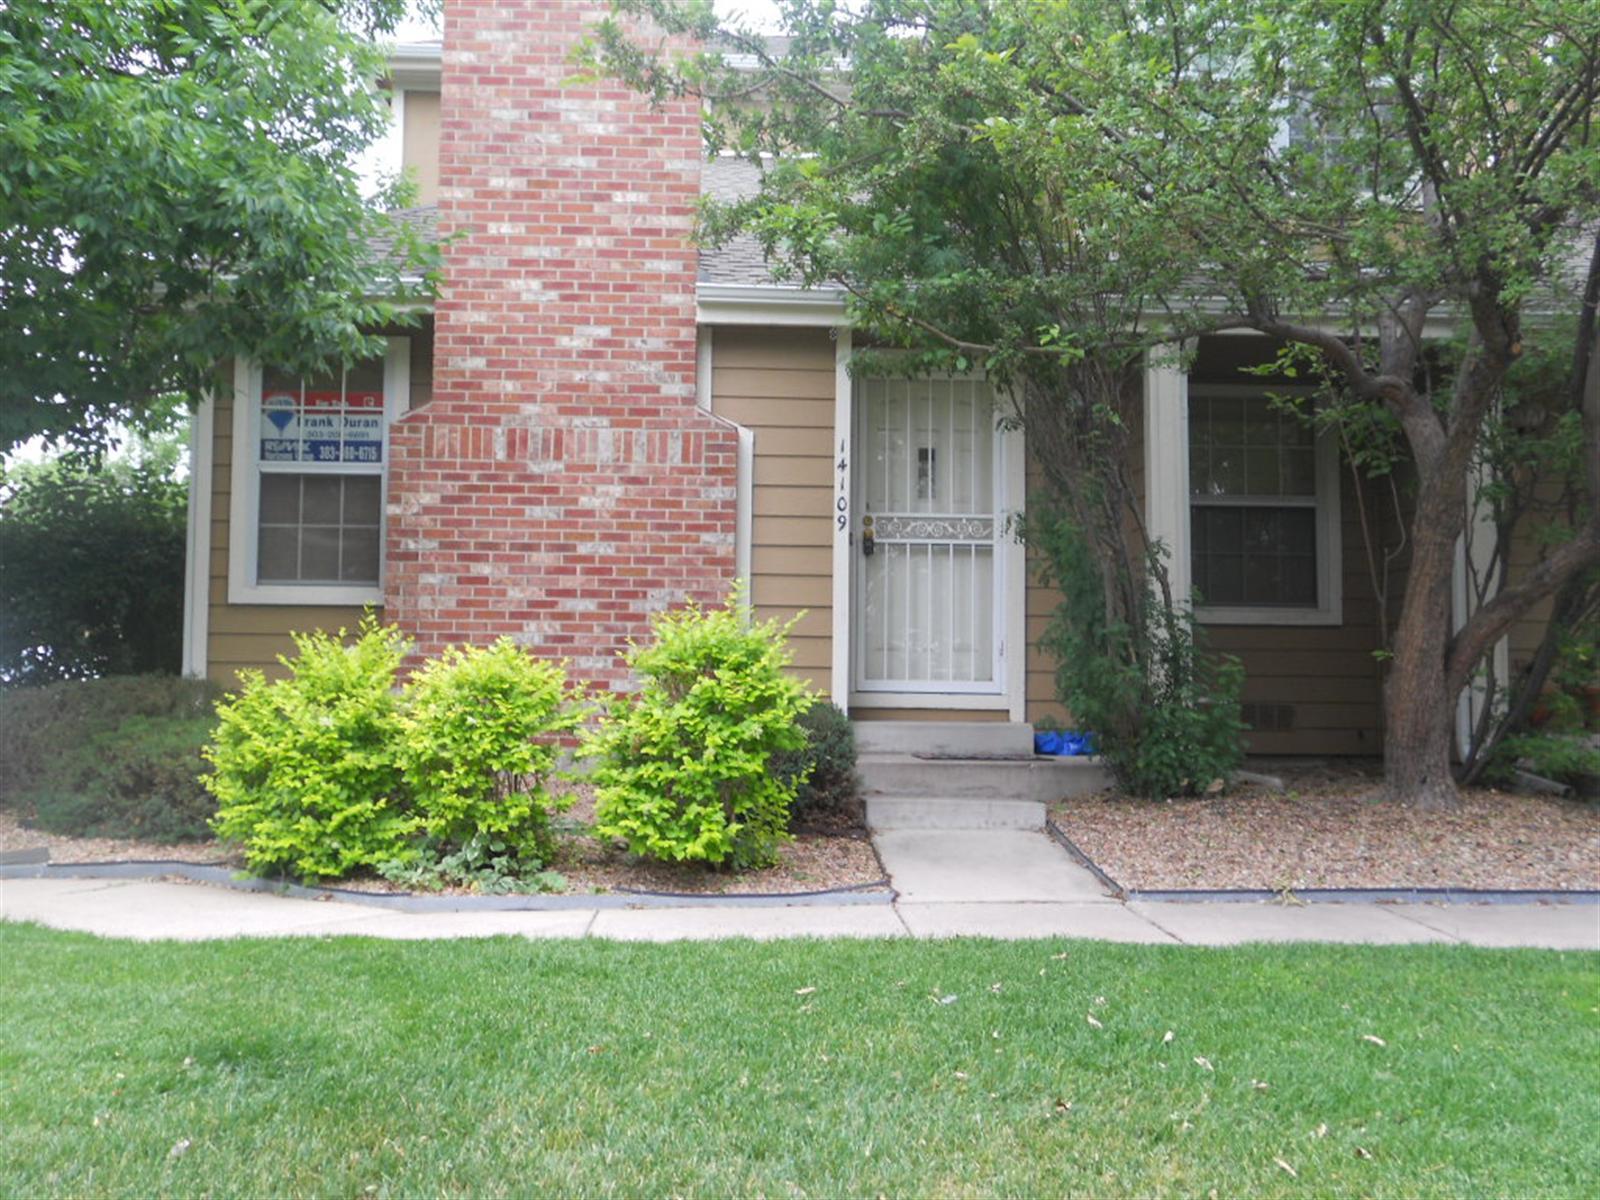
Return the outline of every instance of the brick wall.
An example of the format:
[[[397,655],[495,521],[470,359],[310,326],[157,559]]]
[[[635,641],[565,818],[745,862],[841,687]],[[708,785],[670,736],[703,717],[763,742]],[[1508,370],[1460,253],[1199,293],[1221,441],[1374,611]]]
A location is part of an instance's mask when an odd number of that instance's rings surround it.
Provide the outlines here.
[[[445,250],[443,291],[437,306],[434,399],[394,430],[388,517],[387,612],[418,640],[420,653],[509,633],[542,655],[571,658],[578,676],[614,682],[622,677],[614,656],[628,638],[646,632],[648,612],[688,599],[717,600],[734,576],[737,436],[695,406],[695,251],[690,242],[702,157],[696,109],[687,103],[655,111],[618,86],[563,87],[573,44],[603,5],[575,0],[451,0],[445,29],[440,160],[440,227],[459,238]]]

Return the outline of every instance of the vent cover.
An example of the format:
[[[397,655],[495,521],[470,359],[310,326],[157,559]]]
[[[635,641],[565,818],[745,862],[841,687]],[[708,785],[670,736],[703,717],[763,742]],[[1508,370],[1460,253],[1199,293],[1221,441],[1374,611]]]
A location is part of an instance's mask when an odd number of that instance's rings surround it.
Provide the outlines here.
[[[1296,706],[1288,704],[1280,704],[1254,702],[1241,704],[1241,715],[1246,725],[1258,732],[1282,733],[1292,731],[1295,727]]]

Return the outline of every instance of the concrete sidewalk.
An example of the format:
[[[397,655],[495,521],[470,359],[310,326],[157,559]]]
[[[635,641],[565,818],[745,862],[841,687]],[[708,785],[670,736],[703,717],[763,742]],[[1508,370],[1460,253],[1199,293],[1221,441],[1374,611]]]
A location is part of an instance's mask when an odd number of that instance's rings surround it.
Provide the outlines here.
[[[952,936],[1089,938],[1128,943],[1218,945],[1257,941],[1309,941],[1389,944],[1427,942],[1600,951],[1600,905],[1327,904],[1119,902],[1104,893],[1095,879],[1043,833],[1013,830],[941,830],[882,832],[875,840],[900,897],[891,905],[631,908],[405,913],[337,900],[306,900],[197,884],[115,879],[0,879],[0,917],[119,938],[194,940],[248,936],[354,935],[406,939],[508,935],[660,941],[717,938]]]

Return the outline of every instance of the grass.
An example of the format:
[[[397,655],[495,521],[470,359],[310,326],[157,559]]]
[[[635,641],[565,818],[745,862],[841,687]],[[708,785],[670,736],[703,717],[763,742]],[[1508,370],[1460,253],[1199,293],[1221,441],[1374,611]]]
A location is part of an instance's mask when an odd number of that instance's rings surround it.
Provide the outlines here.
[[[0,1013],[0,1195],[694,1194],[791,1196],[1112,1195],[1580,1195],[1599,1177],[1600,956],[1442,947],[1252,947],[1223,950],[1042,942],[741,942],[662,946],[510,940],[388,943],[351,939],[129,944],[14,925],[0,927],[6,986]]]

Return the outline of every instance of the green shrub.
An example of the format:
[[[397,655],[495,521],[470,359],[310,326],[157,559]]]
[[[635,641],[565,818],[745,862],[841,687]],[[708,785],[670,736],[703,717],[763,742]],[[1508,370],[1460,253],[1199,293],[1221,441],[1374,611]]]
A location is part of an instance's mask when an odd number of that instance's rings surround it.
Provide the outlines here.
[[[1496,747],[1485,774],[1490,782],[1503,786],[1514,784],[1514,771],[1520,767],[1540,776],[1582,790],[1590,786],[1588,781],[1600,776],[1600,751],[1581,730],[1558,731],[1540,730],[1506,736]]]
[[[209,821],[217,807],[199,779],[205,766],[201,753],[214,723],[204,717],[132,716],[111,729],[92,736],[62,757],[31,796],[32,826],[60,835],[105,838],[129,838],[168,844],[210,839]]]
[[[174,441],[131,459],[109,459],[97,466],[69,459],[11,467],[3,476],[4,503],[0,505],[0,681],[15,686],[110,674],[178,672],[181,662],[181,612],[187,513],[187,485],[172,472],[181,447]]]
[[[553,796],[546,786],[555,774],[560,751],[559,738],[577,728],[583,717],[560,664],[537,660],[507,637],[488,648],[449,648],[412,678],[402,718],[398,760],[424,833],[441,847],[463,847],[478,838],[494,842],[494,849],[537,866],[551,856],[549,815],[570,806],[572,799]]]
[[[362,621],[356,641],[346,646],[345,631],[294,635],[297,655],[280,659],[290,674],[271,683],[258,671],[241,671],[242,691],[218,706],[219,725],[205,755],[214,768],[204,781],[219,803],[214,827],[219,835],[242,844],[249,867],[259,872],[286,870],[303,877],[340,877],[355,869],[410,857],[408,840],[418,825],[405,803],[396,749],[400,734],[400,701],[395,692],[397,671],[409,647],[397,629],[382,626],[370,615]]]
[[[17,810],[32,825],[55,834],[172,842],[209,838],[207,820],[216,807],[198,780],[205,766],[200,752],[213,723],[212,707],[219,690],[206,682],[165,676],[132,676],[72,681],[0,691],[0,732],[6,747],[0,755],[0,806]]]
[[[800,716],[799,723],[806,737],[806,743],[799,749],[778,754],[773,761],[774,772],[782,778],[797,782],[796,794],[790,810],[791,824],[826,818],[856,817],[860,811],[859,780],[856,773],[857,752],[853,728],[848,717],[838,706],[830,702],[818,702]]]
[[[205,681],[155,675],[65,681],[43,686],[0,690],[0,735],[5,745],[0,757],[0,807],[22,808],[31,804],[31,797],[62,765],[86,754],[86,746],[104,734],[113,733],[130,718],[210,721],[220,688]],[[205,765],[196,759],[196,772]]]
[[[1237,658],[1207,653],[1190,612],[1172,610],[1148,583],[1137,627],[1108,619],[1102,573],[1093,553],[1068,518],[1044,512],[1029,522],[1029,537],[1043,555],[1047,578],[1058,585],[1064,598],[1041,643],[1057,660],[1057,691],[1080,729],[1094,732],[1098,752],[1121,788],[1137,796],[1159,799],[1202,792],[1214,779],[1227,779],[1243,759],[1240,701],[1244,675]],[[1164,571],[1159,549],[1147,562],[1147,580]]]
[[[637,694],[614,697],[581,753],[597,762],[591,778],[596,794],[596,830],[601,836],[623,838],[632,852],[664,861],[721,863],[737,868],[770,864],[787,835],[788,813],[799,778],[782,778],[773,768],[774,757],[805,745],[798,719],[813,699],[784,669],[790,658],[784,642],[790,625],[754,622],[736,594],[725,607],[704,611],[695,606],[653,617],[653,643],[630,648],[625,657],[641,683]]]

